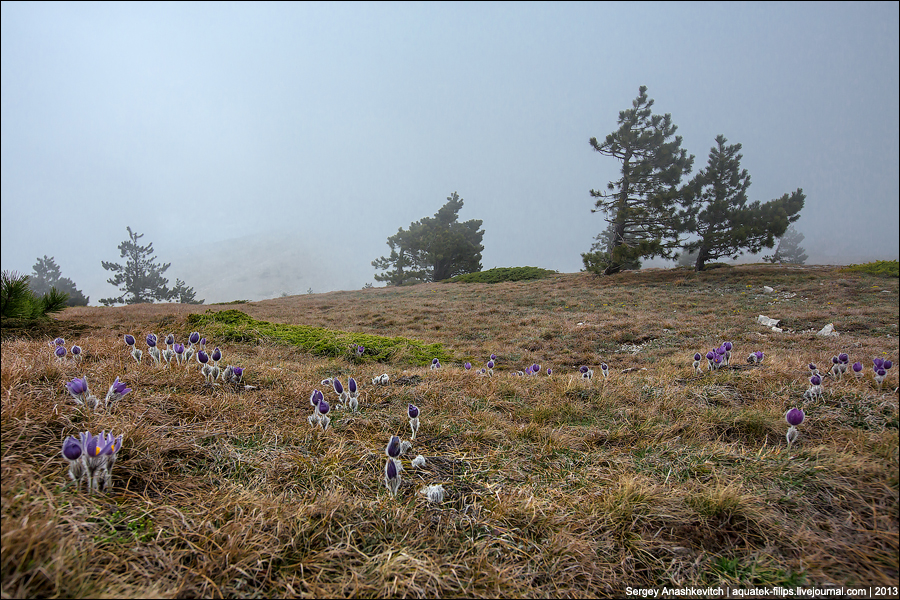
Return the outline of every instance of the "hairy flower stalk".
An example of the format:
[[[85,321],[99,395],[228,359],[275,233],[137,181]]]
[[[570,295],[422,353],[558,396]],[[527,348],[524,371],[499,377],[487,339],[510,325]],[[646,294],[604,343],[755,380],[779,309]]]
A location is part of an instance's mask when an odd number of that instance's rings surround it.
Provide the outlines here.
[[[408,413],[409,421],[412,432],[411,440],[415,440],[417,431],[419,427],[419,408],[412,404],[408,404]]]
[[[799,437],[799,430],[796,428],[804,421],[804,414],[802,410],[798,408],[792,408],[786,412],[785,419],[790,426],[787,432],[786,437],[789,452],[793,442]]]
[[[344,389],[343,385],[337,377],[332,378],[332,383],[333,389],[336,395],[338,395],[338,406],[343,407],[345,403],[349,400],[349,393]]]
[[[156,335],[151,333],[146,336],[146,342],[148,347],[148,351],[154,360],[156,364],[160,364],[162,359],[161,355],[160,350],[157,345],[158,339]]]
[[[604,378],[607,378],[609,374],[609,368],[607,364],[605,363],[601,363],[600,368],[601,368],[601,372]]]
[[[322,426],[323,432],[327,430],[330,424],[331,420],[328,414],[330,410],[330,406],[326,400],[325,402],[324,397],[319,401],[318,408],[318,412],[320,413],[320,417],[319,422]]]
[[[702,356],[699,352],[695,353],[693,363],[694,372],[697,374],[702,374],[702,369],[701,364]]]
[[[495,366],[495,362],[494,359],[491,359],[487,362],[486,367],[486,371],[489,376],[493,376],[493,370]]]
[[[201,365],[201,373],[205,378],[207,384],[212,384],[213,380],[212,375],[212,368],[209,364],[209,358],[207,354],[203,350],[199,350],[197,354],[197,360]]]
[[[817,371],[810,377],[810,388],[805,392],[804,396],[814,399],[820,398],[823,394],[822,382],[822,378]]]
[[[427,486],[420,491],[430,503],[440,503],[444,501],[445,491],[441,484],[436,484]]]

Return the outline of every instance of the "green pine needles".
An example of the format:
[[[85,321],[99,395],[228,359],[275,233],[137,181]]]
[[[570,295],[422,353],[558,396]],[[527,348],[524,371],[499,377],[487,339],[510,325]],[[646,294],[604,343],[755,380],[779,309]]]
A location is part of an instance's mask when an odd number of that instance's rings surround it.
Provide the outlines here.
[[[0,303],[2,307],[2,317],[7,318],[33,320],[38,319],[48,319],[50,314],[59,312],[66,308],[68,294],[52,288],[45,294],[38,296],[29,287],[29,276],[20,274],[15,271],[2,271],[2,299]]]

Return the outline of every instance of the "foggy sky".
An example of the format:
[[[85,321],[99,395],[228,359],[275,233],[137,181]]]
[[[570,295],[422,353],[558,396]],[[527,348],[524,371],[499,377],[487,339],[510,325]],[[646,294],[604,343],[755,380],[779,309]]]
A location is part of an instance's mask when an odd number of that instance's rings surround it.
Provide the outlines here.
[[[96,306],[100,298],[118,295],[100,261],[121,262],[117,246],[127,237],[126,226],[146,235],[161,262],[171,262],[170,285],[180,276],[209,302],[357,288],[374,281],[371,261],[389,252],[386,237],[439,209],[454,190],[465,200],[459,220],[483,219],[483,268],[528,265],[575,273],[604,222],[588,193],[618,177],[619,162],[592,151],[587,140],[606,137],[645,84],[657,113],[670,113],[697,170],[704,168],[717,134],[743,146],[742,166],[751,173],[750,199],[765,202],[801,187],[808,198],[798,223],[811,264],[840,264],[898,258],[900,44],[898,3],[380,4],[27,4],[2,2],[2,268],[30,274],[37,257],[50,255]]]

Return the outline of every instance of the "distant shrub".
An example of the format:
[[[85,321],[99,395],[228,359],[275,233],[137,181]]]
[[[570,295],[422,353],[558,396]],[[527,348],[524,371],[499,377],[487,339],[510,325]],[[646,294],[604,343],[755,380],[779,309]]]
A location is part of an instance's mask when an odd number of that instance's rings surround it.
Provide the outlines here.
[[[249,341],[263,338],[282,341],[299,347],[309,353],[322,356],[343,356],[352,344],[365,346],[365,358],[377,361],[399,361],[421,366],[430,364],[434,358],[450,361],[453,357],[439,344],[427,344],[420,341],[402,337],[388,337],[356,333],[302,325],[280,324],[257,320],[239,310],[232,309],[223,311],[189,315],[187,319],[192,326],[203,326],[214,330],[218,336],[226,341]]]
[[[508,281],[517,281],[541,279],[556,273],[556,271],[549,270],[533,267],[510,267],[508,268],[496,268],[485,271],[464,274],[455,276],[446,281],[453,283],[498,283]]]
[[[841,269],[842,272],[862,273],[880,277],[892,277],[896,278],[900,277],[900,268],[896,259],[892,261],[878,261],[861,264],[854,264]]]

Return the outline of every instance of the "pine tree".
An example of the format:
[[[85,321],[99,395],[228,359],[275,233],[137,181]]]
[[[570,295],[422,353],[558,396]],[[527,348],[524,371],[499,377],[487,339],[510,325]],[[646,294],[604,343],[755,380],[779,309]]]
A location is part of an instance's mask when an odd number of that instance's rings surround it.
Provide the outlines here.
[[[205,300],[195,300],[196,293],[192,287],[187,286],[183,280],[176,278],[176,286],[172,288],[169,298],[176,302],[184,304],[203,304]]]
[[[669,259],[678,246],[678,235],[683,226],[684,216],[679,208],[682,200],[681,177],[690,173],[693,160],[681,146],[682,138],[674,135],[677,128],[672,122],[670,114],[660,115],[652,113],[653,100],[647,97],[646,86],[640,86],[639,95],[632,103],[632,108],[619,113],[619,129],[607,136],[603,143],[592,137],[589,142],[595,151],[621,161],[620,178],[607,184],[607,192],[591,190],[590,195],[597,199],[591,212],[603,211],[612,225],[612,249],[609,263],[603,272],[608,275],[618,272],[626,263],[646,257],[662,256]]]
[[[806,237],[791,224],[779,239],[774,255],[765,257],[765,260],[774,263],[804,265],[808,257],[804,249],[800,244]]]
[[[707,261],[728,256],[735,259],[746,251],[755,254],[764,247],[771,248],[776,237],[783,235],[789,224],[797,220],[806,198],[801,189],[765,203],[748,201],[747,192],[750,185],[750,176],[746,169],[740,167],[742,144],[726,145],[727,139],[720,134],[716,139],[717,145],[711,148],[707,167],[696,175],[688,185],[690,204],[686,229],[698,236],[697,240],[684,245],[685,252],[696,253],[695,270],[702,271]]]
[[[428,281],[441,281],[460,274],[481,271],[481,254],[484,231],[480,229],[483,221],[474,219],[462,223],[458,222],[458,213],[463,205],[463,201],[455,191],[440,210],[432,217],[427,217],[412,223],[407,231],[401,228],[387,240],[392,253],[387,257],[381,257],[372,262],[373,267],[386,271],[373,277],[377,280],[387,282],[389,286]]]
[[[585,266],[585,270],[600,275],[612,264],[612,255],[615,226],[613,223],[609,223],[606,229],[595,237],[595,241],[589,253],[582,253],[582,259]],[[630,258],[618,266],[623,270],[639,270],[641,267],[641,261],[636,258]]]
[[[41,296],[50,292],[51,288],[55,288],[60,292],[67,294],[68,298],[66,306],[86,306],[89,300],[76,286],[73,280],[61,276],[61,269],[55,262],[54,257],[48,257],[44,254],[43,258],[38,258],[33,268],[33,272],[29,280],[29,286],[36,296]]]
[[[124,266],[116,263],[101,261],[104,269],[114,272],[115,276],[107,280],[110,284],[119,287],[123,294],[117,297],[101,299],[101,303],[107,306],[124,303],[128,304],[147,303],[171,299],[171,290],[167,287],[168,281],[162,274],[170,267],[171,263],[157,264],[152,243],[145,246],[139,245],[138,241],[145,234],[138,234],[127,227],[129,239],[119,244],[120,257],[126,259]]]

